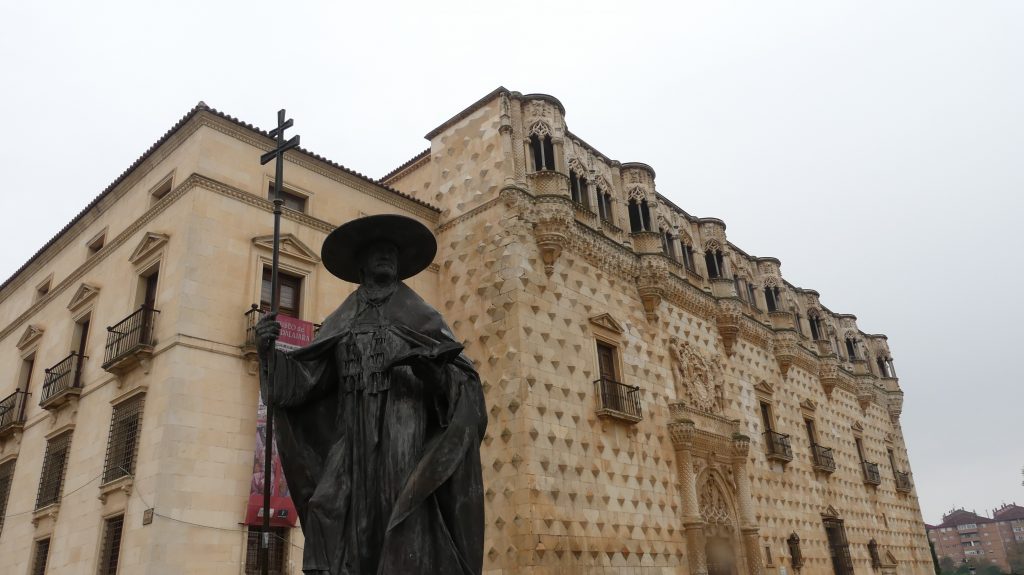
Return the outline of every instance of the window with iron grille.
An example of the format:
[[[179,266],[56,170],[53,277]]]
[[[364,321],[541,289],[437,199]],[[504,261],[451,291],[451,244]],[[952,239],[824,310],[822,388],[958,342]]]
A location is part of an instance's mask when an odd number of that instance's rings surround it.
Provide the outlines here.
[[[114,517],[104,520],[104,525],[103,540],[101,548],[100,561],[98,575],[116,575],[117,573],[123,526],[124,515]]]
[[[0,533],[2,533],[7,504],[11,488],[15,464],[15,460],[10,460],[0,465]]]
[[[103,479],[104,483],[133,474],[137,457],[138,441],[141,429],[141,420],[144,403],[144,395],[139,395],[114,406],[109,435]]]
[[[289,529],[284,527],[270,527],[269,562],[268,574],[273,575],[283,575],[285,571],[286,552],[288,544]],[[262,528],[258,526],[250,526],[248,530],[245,570],[245,575],[256,575],[260,573],[260,545],[263,532]]]
[[[70,447],[72,432],[68,431],[48,441],[44,457],[43,465],[35,508],[38,509],[60,501],[63,483]]]
[[[48,553],[50,545],[50,538],[40,540],[36,541],[33,558],[31,575],[45,575],[46,568],[48,557]]]

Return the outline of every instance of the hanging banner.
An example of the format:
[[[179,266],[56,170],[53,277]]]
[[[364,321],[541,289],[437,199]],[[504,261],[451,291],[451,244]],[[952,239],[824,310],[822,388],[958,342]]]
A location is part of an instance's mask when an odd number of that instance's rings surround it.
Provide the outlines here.
[[[262,525],[263,511],[264,467],[267,409],[262,396],[260,396],[257,414],[257,437],[249,499],[244,523],[251,525]],[[295,507],[291,499],[281,465],[278,449],[275,443],[273,450],[271,494],[271,527],[294,527],[297,520]],[[314,334],[314,324],[286,316],[278,315],[278,322],[282,325],[276,348],[287,352],[310,344]]]

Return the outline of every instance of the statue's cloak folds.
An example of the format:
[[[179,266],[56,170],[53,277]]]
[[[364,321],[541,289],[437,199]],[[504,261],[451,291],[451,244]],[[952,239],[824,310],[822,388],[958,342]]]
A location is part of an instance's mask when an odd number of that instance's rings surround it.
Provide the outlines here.
[[[469,360],[461,354],[445,366],[443,382],[420,381],[407,366],[388,368],[384,385],[360,384],[359,393],[352,392],[351,366],[344,353],[364,330],[361,315],[366,310],[357,291],[326,319],[313,344],[292,352],[276,352],[273,401],[276,407],[275,434],[285,476],[306,537],[303,564],[305,573],[340,575],[389,575],[405,573],[468,575],[481,573],[484,524],[483,495],[479,450],[487,422],[480,379]],[[374,310],[388,326],[387,335],[394,343],[383,355],[387,361],[423,344],[424,338],[441,343],[454,341],[440,314],[401,282],[392,296]],[[396,484],[383,507],[363,504],[382,498],[377,491],[387,492],[389,479]],[[379,490],[359,466],[378,468]],[[357,516],[382,507],[389,516],[377,519]],[[261,369],[261,388],[267,398],[267,369]],[[383,540],[374,542],[366,533],[377,533]],[[380,455],[363,451],[376,449],[389,451]],[[412,428],[423,430],[407,438]]]

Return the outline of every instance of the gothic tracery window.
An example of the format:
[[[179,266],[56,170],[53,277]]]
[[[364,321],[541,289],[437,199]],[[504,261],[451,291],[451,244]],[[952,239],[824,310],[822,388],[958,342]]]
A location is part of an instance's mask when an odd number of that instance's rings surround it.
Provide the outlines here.
[[[705,261],[710,279],[723,278],[725,277],[724,255],[719,244],[715,240],[710,240],[705,245]]]
[[[590,209],[590,198],[588,181],[585,175],[581,172],[575,169],[570,169],[570,193],[572,201],[582,206],[587,209]]]
[[[553,143],[551,137],[550,129],[544,122],[537,122],[531,129],[529,140],[535,171],[550,170],[555,170],[555,161]]]
[[[808,311],[808,322],[810,327],[812,339],[817,340],[824,339],[819,312],[813,309]]]

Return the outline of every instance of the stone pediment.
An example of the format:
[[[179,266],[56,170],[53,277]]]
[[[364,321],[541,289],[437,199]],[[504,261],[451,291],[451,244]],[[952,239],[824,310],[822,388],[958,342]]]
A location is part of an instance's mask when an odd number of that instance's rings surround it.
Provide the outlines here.
[[[621,325],[608,313],[604,313],[591,317],[589,321],[595,325],[616,333],[622,334],[624,331]]]
[[[805,410],[812,412],[816,410],[816,403],[809,399],[806,399],[800,402],[800,407]]]
[[[864,428],[863,427],[859,422],[854,422],[851,427],[853,431],[858,432],[863,432]]]
[[[824,512],[820,513],[823,517],[832,518],[838,518],[839,514],[837,510],[831,505],[829,505]]]
[[[97,296],[101,288],[87,283],[82,283],[75,292],[68,306],[68,309],[73,312],[80,308]]]
[[[150,232],[147,232],[130,255],[129,260],[132,264],[138,263],[146,258],[167,243],[169,239],[168,235]]]
[[[43,334],[45,330],[41,327],[34,325],[29,325],[25,330],[16,345],[20,350],[24,350],[34,343],[38,341]]]
[[[767,382],[763,380],[754,385],[755,392],[765,395],[772,395],[774,392],[774,388]]]
[[[319,255],[300,240],[291,234],[282,234],[280,240],[280,249],[282,254],[289,255],[304,261],[314,264],[319,263],[320,259]],[[253,244],[257,247],[270,251],[273,251],[273,235],[254,237]]]

